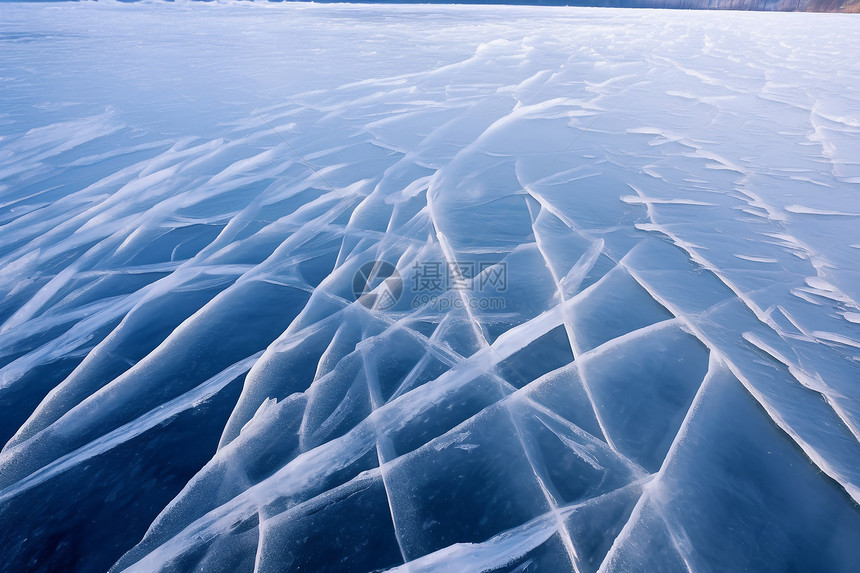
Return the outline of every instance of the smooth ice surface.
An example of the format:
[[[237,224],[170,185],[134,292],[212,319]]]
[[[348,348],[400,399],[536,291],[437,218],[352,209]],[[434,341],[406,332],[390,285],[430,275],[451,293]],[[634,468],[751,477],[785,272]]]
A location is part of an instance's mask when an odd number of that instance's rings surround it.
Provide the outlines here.
[[[860,94],[860,29],[854,16],[539,8],[100,3],[80,5],[0,5],[0,471],[0,563],[9,571],[641,571],[860,571]],[[403,283],[382,282],[366,293],[354,277],[376,276],[376,260],[396,265]]]

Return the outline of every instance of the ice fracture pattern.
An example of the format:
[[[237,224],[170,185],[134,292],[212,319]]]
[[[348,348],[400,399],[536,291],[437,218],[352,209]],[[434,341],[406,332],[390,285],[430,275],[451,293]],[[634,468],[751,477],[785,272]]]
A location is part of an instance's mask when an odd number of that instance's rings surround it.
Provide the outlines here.
[[[0,568],[11,571],[402,572],[857,571],[860,567],[860,97],[860,28],[852,16],[536,8],[100,3],[96,5],[0,5],[0,445]]]

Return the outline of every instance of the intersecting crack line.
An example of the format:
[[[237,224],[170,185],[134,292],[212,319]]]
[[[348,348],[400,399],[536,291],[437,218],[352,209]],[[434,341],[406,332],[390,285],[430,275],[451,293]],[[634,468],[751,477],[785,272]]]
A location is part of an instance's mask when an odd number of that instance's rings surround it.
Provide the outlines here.
[[[567,146],[563,150],[556,154],[550,163],[535,177],[531,183],[523,186],[523,190],[543,203],[536,193],[532,192],[531,187],[542,178],[559,159],[568,152],[573,145],[586,133],[590,131],[593,126],[602,115],[596,114],[590,123],[583,129],[578,132]],[[489,231],[490,228],[488,224],[484,229],[470,240],[474,243],[478,243]]]
[[[712,352],[718,352],[726,365],[751,396],[761,407],[774,424],[785,433],[787,437],[797,444],[806,455],[809,461],[840,486],[856,503],[860,504],[860,488],[842,478],[837,470],[796,432],[792,428],[772,405],[767,397],[755,387],[738,366],[724,354],[720,352],[718,348],[692,320],[668,301],[658,295],[635,270],[625,265],[631,276],[656,300],[682,321],[687,329],[695,336]]]
[[[386,463],[394,453],[389,437],[374,423],[374,431],[376,438],[377,461],[379,465],[380,473],[395,536],[402,559],[406,563],[408,558],[400,530],[402,526],[398,527],[399,517],[394,507],[394,502],[391,491],[390,474],[388,470],[391,466]],[[378,372],[375,364],[371,364],[367,355],[367,346],[361,348],[361,356],[363,364],[364,376],[371,404],[371,409],[375,410],[384,403],[378,379]]]
[[[518,440],[540,488],[546,502],[550,508],[550,513],[553,517],[556,525],[556,530],[560,535],[569,560],[575,572],[580,573],[579,562],[580,558],[575,548],[569,528],[558,512],[559,508],[558,502],[547,486],[547,478],[538,470],[537,465],[527,444],[521,428],[511,408],[507,406],[507,413],[515,429]]]
[[[696,249],[664,226],[656,222],[653,206],[646,201],[648,217],[654,229],[668,238],[688,255],[690,259],[712,273],[725,286],[730,290],[745,307],[749,309],[761,324],[772,331],[783,340],[791,336],[781,329],[768,314],[763,310],[732,281]],[[853,424],[842,409],[836,404],[831,395],[822,388],[810,387],[804,380],[797,377],[795,373],[803,370],[796,364],[792,363],[784,356],[777,359],[796,371],[791,374],[800,384],[820,394],[834,413],[855,437],[860,436],[860,429]],[[642,194],[636,187],[630,187],[644,199]]]
[[[420,571],[426,571],[427,566],[436,566],[433,570],[438,570],[438,558],[443,557],[448,559],[441,562],[451,570],[456,566],[457,553],[451,553],[452,548],[460,548],[472,554],[484,548],[492,548],[496,541],[514,538],[521,534],[529,532],[536,528],[540,528],[540,534],[530,536],[528,545],[520,546],[513,552],[500,556],[494,551],[491,559],[485,564],[490,568],[486,570],[494,569],[510,563],[546,541],[557,531],[554,526],[555,520],[554,512],[546,512],[516,527],[499,533],[480,543],[458,543],[438,550],[411,562],[417,565]],[[579,510],[591,507],[602,503],[615,497],[621,493],[638,486],[640,487],[648,483],[650,476],[597,496],[578,502],[560,507],[557,512],[562,519],[569,517]],[[402,566],[387,570],[390,573],[405,571]]]
[[[623,544],[631,534],[633,529],[638,521],[645,505],[650,499],[650,491],[660,486],[661,480],[672,463],[680,448],[692,419],[703,401],[711,381],[719,370],[724,367],[723,359],[718,351],[711,350],[708,369],[693,399],[661,465],[660,469],[655,473],[637,502],[629,518],[617,536],[598,569],[598,573],[605,573],[612,564],[613,560]],[[678,553],[691,573],[690,557],[679,545],[669,525],[661,515],[661,519],[666,527],[675,548]]]
[[[306,160],[302,154],[270,123],[259,113],[255,111],[254,113],[292,150],[302,163],[314,172],[327,187],[331,191],[341,198],[342,200],[346,201],[347,197],[338,192],[326,179],[318,169]],[[358,216],[363,219],[370,229],[373,226],[358,212]]]
[[[538,230],[536,222],[544,210],[542,198],[534,194],[526,187],[527,191],[538,201],[541,209],[536,215],[532,212],[531,206],[527,201],[532,221],[532,227],[536,245],[554,281],[560,302],[558,306],[562,315],[562,320],[575,362],[581,353],[573,324],[570,305],[566,304],[567,300],[561,283],[561,279],[557,276],[548,254],[543,244],[542,235]],[[582,369],[577,367],[588,400],[606,442],[613,451],[620,455],[620,451],[612,439],[602,415],[596,403],[591,387],[586,378],[586,374]],[[575,265],[579,265],[589,253],[585,253]],[[586,263],[594,264],[596,257],[590,260],[586,259]]]
[[[345,435],[301,455],[295,460],[277,472],[272,476],[255,485],[229,502],[211,511],[186,527],[183,532],[190,531],[206,531],[210,527],[204,524],[213,519],[219,520],[218,515],[227,515],[223,512],[228,512],[232,511],[231,507],[240,507],[258,498],[259,494],[264,492],[267,484],[279,481],[285,476],[292,472],[295,466],[303,465],[303,460],[312,458],[315,459],[328,459],[331,454],[325,452],[338,449],[341,443],[345,444],[354,442],[357,437],[361,441],[360,435],[363,431],[362,426],[367,425],[363,423],[349,432]],[[384,412],[392,408],[391,403],[389,403],[373,412],[368,418],[368,423],[372,422],[375,424],[383,419]],[[463,364],[465,368],[471,361],[479,360],[481,355],[485,355],[490,352],[489,347],[485,347],[484,349],[466,359]],[[294,483],[294,480],[287,480],[289,484],[288,489],[296,487],[299,483]],[[460,367],[446,373],[443,377],[451,377]],[[304,476],[306,477],[298,482],[307,483],[307,480],[311,480],[313,476]],[[394,463],[404,456],[399,456],[393,460],[389,460],[386,464]],[[502,400],[505,401],[511,399],[511,394]],[[171,546],[170,541],[160,547]],[[350,457],[353,458],[359,453],[354,452]],[[506,407],[496,402],[496,406],[501,407]],[[263,500],[259,500],[253,503],[256,505]],[[407,456],[415,452],[411,452],[403,455]],[[497,355],[502,356],[498,352],[493,349]],[[486,373],[485,369],[481,367],[481,371]],[[402,396],[404,398],[412,393]],[[210,531],[210,535],[216,534]],[[282,493],[286,496],[286,491]],[[149,556],[154,556],[151,552]],[[137,563],[140,565],[141,561]]]

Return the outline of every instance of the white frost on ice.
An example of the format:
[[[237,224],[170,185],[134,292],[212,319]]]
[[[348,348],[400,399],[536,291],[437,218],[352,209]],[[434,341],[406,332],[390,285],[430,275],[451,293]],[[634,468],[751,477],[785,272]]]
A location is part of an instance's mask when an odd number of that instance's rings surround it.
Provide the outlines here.
[[[0,17],[3,134],[0,138],[0,531],[0,559],[8,568],[67,566],[85,551],[88,568],[103,571],[454,571],[803,570],[854,571],[860,534],[860,224],[859,35],[852,15],[703,13],[568,8],[153,3],[74,5],[4,5]],[[369,286],[363,281],[381,268],[375,261],[388,262],[399,273]]]

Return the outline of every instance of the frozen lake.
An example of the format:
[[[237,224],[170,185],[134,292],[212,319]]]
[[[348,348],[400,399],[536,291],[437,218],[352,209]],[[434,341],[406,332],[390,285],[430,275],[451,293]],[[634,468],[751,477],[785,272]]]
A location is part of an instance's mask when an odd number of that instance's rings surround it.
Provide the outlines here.
[[[854,572],[860,567],[860,27],[853,15],[546,8],[280,4],[107,4],[0,4],[0,446],[0,562],[11,571],[516,571],[801,571]]]

